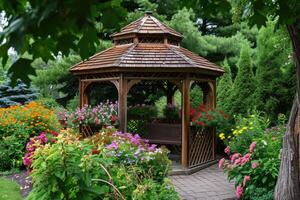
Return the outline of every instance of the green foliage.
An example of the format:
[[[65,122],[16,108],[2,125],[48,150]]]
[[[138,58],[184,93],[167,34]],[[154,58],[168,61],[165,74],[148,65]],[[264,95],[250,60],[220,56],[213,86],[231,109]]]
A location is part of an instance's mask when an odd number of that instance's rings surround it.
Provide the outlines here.
[[[290,0],[285,2],[279,1],[281,0],[267,1],[245,0],[243,1],[231,1],[233,17],[233,21],[239,21],[245,19],[252,25],[256,25],[260,27],[266,24],[270,16],[274,18],[278,18],[278,24],[283,25],[291,24],[297,20],[300,16],[299,12],[300,10],[300,3],[296,0]]]
[[[229,97],[231,93],[233,88],[233,84],[231,70],[229,65],[227,61],[227,59],[226,58],[223,64],[223,68],[225,72],[225,73],[219,80],[217,86],[217,107],[222,110],[228,113],[230,112],[230,99]]]
[[[275,121],[278,113],[286,113],[287,109],[288,111],[293,101],[291,93],[292,94],[296,93],[285,86],[284,74],[286,70],[293,67],[289,56],[292,52],[289,40],[286,33],[281,30],[274,31],[275,22],[268,22],[266,27],[262,27],[259,32],[257,40],[257,47],[256,51],[257,57],[257,61],[256,80],[257,86],[254,95],[255,105],[258,110],[263,111],[268,114],[272,121]],[[292,77],[296,77],[293,74]]]
[[[253,93],[255,89],[255,85],[252,68],[251,55],[251,49],[247,46],[243,46],[241,50],[240,57],[238,63],[238,72],[234,82],[232,93],[230,97],[230,107],[231,109],[230,114],[237,113],[246,114],[248,110],[252,108],[253,106]]]
[[[17,84],[16,86],[12,88],[9,83],[10,83],[9,80],[6,80],[6,82],[4,84],[0,85],[0,107],[7,107],[19,104],[23,104],[32,101],[37,98],[37,94],[36,91],[29,89],[27,85],[22,82],[21,80],[17,80]]]
[[[168,123],[173,122],[174,122],[178,121],[181,117],[180,109],[176,105],[168,104],[167,104],[165,108],[163,109],[164,117],[170,122]]]
[[[39,89],[41,96],[44,97],[56,99],[60,101],[64,105],[66,105],[66,102],[74,97],[78,89],[78,81],[69,71],[70,67],[80,61],[80,57],[75,55],[70,55],[70,56],[56,59],[58,60],[50,61],[47,64],[42,61],[36,61],[34,64],[36,71],[37,76],[31,76],[32,83],[35,87]]]
[[[0,50],[0,56],[4,65],[8,58],[7,52],[10,47],[14,48],[20,56],[16,62],[12,65],[10,69],[13,74],[13,82],[15,82],[16,78],[20,78],[24,81],[29,81],[28,74],[34,73],[31,63],[38,58],[42,58],[45,62],[51,59],[60,52],[64,55],[68,55],[72,49],[80,54],[81,58],[86,58],[95,53],[97,45],[99,45],[98,33],[105,31],[111,33],[114,29],[118,28],[118,22],[124,20],[126,13],[126,9],[121,6],[121,0],[104,1],[100,3],[95,0],[78,3],[72,0],[67,0],[62,2],[58,0],[38,2],[34,0],[26,0],[20,2],[2,1],[0,4],[0,10],[4,10],[7,17],[8,24],[1,33],[0,38],[1,43]],[[29,55],[28,58],[24,58],[25,54]]]
[[[70,100],[67,105],[66,108],[71,111],[75,111],[77,107],[78,109],[79,105],[79,96],[80,95],[76,94],[73,99]]]
[[[50,98],[40,98],[36,100],[36,102],[49,109],[53,109],[51,110],[59,108],[60,106],[54,99]]]
[[[240,115],[235,117],[235,128],[231,130],[233,131],[231,133],[227,133],[226,136],[227,140],[224,142],[226,143],[231,147],[231,151],[234,152],[238,152],[243,154],[247,152],[249,146],[256,138],[261,136],[263,132],[267,129],[270,124],[270,121],[260,113],[258,112],[254,112],[253,114],[248,117],[243,117]]]
[[[184,8],[174,15],[169,23],[170,26],[183,35],[182,46],[188,49],[193,52],[204,56],[207,55],[208,51],[212,51],[216,48],[210,44],[205,40],[201,36],[201,32],[199,32],[192,19],[194,18],[194,12],[185,8]]]
[[[180,198],[173,187],[169,187],[172,183],[171,184],[170,180],[165,180],[162,185],[150,179],[145,179],[141,184],[137,186],[137,187],[133,192],[132,200],[137,200],[171,200],[169,199],[179,200]]]
[[[171,199],[179,199],[173,187],[165,179],[171,164],[167,157],[167,151],[163,149],[157,149],[153,146],[147,144],[136,135],[118,133],[114,133],[114,130],[103,130],[103,132],[87,139],[81,140],[77,134],[66,130],[56,137],[56,142],[49,145],[43,145],[35,150],[33,156],[32,171],[31,175],[33,180],[33,189],[27,200],[42,199],[122,199],[143,199],[151,194],[154,197],[175,197]]]
[[[191,106],[194,108],[198,107],[199,105],[203,103],[203,92],[201,88],[197,85],[196,86],[192,88],[190,92],[190,96]]]
[[[22,200],[21,192],[20,190],[20,186],[15,182],[14,181],[3,178],[0,178],[0,200]]]
[[[156,117],[157,117],[158,113],[157,108],[155,106],[147,105],[136,105],[138,106],[133,106],[128,108],[127,112],[128,118],[137,119],[141,119],[150,120]]]

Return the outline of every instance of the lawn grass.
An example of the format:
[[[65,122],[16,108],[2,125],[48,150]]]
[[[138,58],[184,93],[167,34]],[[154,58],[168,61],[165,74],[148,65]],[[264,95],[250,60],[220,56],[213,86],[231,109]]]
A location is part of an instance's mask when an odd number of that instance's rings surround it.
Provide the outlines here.
[[[4,178],[0,178],[0,200],[22,200],[22,198],[20,190],[20,186],[15,182]]]

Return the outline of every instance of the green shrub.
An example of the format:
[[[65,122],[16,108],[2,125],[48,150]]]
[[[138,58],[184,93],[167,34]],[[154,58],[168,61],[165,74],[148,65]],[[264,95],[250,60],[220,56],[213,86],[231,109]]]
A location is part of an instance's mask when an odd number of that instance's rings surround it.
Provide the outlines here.
[[[33,182],[33,189],[27,200],[44,199],[42,200],[53,199],[146,199],[150,195],[157,199],[164,196],[174,199],[179,199],[177,194],[172,186],[165,179],[170,168],[171,163],[168,159],[166,149],[158,149],[154,145],[150,145],[143,140],[137,135],[126,134],[120,133],[110,129],[105,129],[100,133],[89,138],[81,139],[79,135],[70,130],[63,131],[55,138],[56,142],[40,145],[31,144],[36,147],[33,153],[29,157],[32,162],[31,169],[32,171],[31,175]],[[141,188],[145,188],[145,194],[141,196],[140,192]],[[40,144],[44,137],[36,140],[37,144]]]
[[[127,112],[128,118],[136,119],[140,119],[149,120],[153,118],[157,117],[158,113],[157,108],[155,106],[147,105],[139,105],[135,106],[129,107]]]
[[[178,121],[181,117],[180,109],[176,106],[171,104],[167,104],[167,105],[163,110],[164,115],[166,119],[170,122]]]
[[[231,130],[231,132],[226,134],[226,136],[225,137],[225,133],[219,135],[220,138],[224,140],[226,144],[227,144],[231,147],[231,151],[234,152],[246,153],[248,150],[249,145],[257,138],[261,136],[268,127],[269,125],[269,120],[263,116],[262,115],[261,113],[255,112],[254,113],[248,117],[243,117],[239,115],[235,117],[236,125],[235,123],[235,128]]]
[[[135,200],[173,200],[180,199],[178,195],[172,187],[168,187],[170,186],[169,180],[165,180],[162,185],[150,179],[145,179],[142,183],[137,186],[137,187],[133,192],[132,199]]]
[[[36,102],[49,109],[56,109],[62,106],[58,103],[57,103],[55,99],[51,98],[41,98],[37,100],[36,101]]]

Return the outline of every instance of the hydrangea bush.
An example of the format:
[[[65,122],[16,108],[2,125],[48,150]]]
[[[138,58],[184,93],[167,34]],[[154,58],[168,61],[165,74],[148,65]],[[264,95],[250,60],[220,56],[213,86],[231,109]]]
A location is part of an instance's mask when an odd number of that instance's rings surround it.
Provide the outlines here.
[[[99,133],[89,138],[82,138],[74,130],[68,129],[62,131],[56,136],[51,135],[51,143],[46,135],[41,135],[35,138],[28,144],[29,164],[33,181],[33,189],[28,198],[29,200],[36,199],[138,199],[179,199],[178,195],[166,177],[170,167],[171,163],[167,156],[168,151],[150,144],[136,135],[118,132],[113,129],[104,129]]]

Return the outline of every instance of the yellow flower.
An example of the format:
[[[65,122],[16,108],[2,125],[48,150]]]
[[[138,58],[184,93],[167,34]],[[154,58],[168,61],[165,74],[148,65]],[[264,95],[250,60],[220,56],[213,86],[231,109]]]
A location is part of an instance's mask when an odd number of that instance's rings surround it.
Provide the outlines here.
[[[220,133],[219,136],[220,139],[223,140],[225,139],[225,134],[224,133]]]

